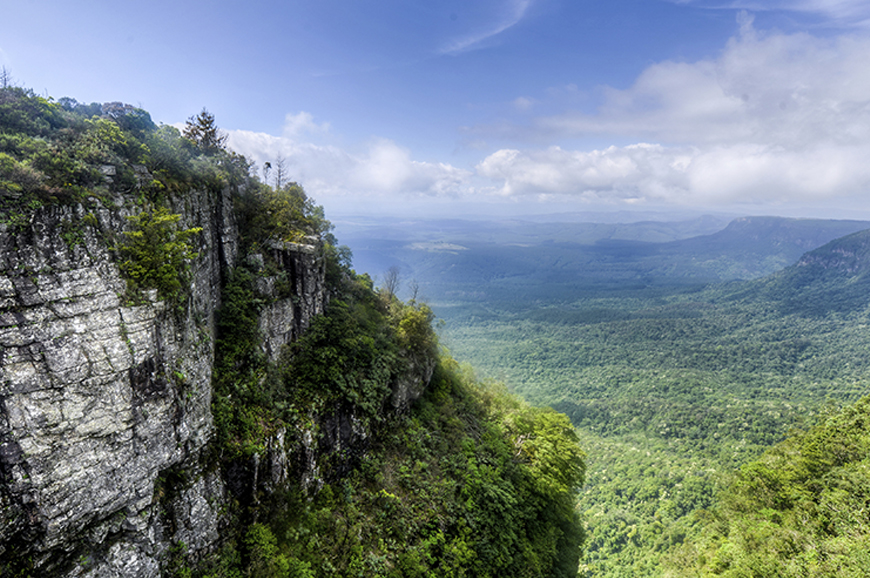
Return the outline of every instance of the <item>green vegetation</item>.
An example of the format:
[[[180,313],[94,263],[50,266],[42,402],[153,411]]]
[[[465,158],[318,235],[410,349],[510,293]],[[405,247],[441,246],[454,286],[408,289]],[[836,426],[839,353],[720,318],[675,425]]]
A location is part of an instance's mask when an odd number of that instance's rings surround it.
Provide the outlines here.
[[[259,350],[255,316],[265,300],[254,288],[252,272],[238,266],[228,284],[219,318],[218,375],[215,384],[214,413],[223,455],[227,460],[264,451],[269,437],[279,430],[297,433],[316,427],[311,418],[330,414],[340,408],[351,408],[358,424],[377,434],[365,455],[350,461],[350,471],[312,494],[295,485],[265,498],[252,517],[259,521],[242,527],[230,548],[201,568],[204,576],[303,576],[575,576],[583,537],[582,525],[574,509],[575,492],[582,483],[586,466],[568,418],[551,410],[530,407],[492,384],[478,384],[450,360],[440,360],[428,391],[403,420],[389,419],[384,409],[396,380],[411,366],[436,357],[437,345],[429,307],[412,301],[405,305],[386,292],[376,292],[369,279],[333,263],[342,273],[326,314],[315,319],[307,332],[284,351],[278,363],[270,364]]]
[[[343,402],[349,402],[360,411],[359,417],[367,423],[377,424],[381,419],[382,405],[392,383],[407,364],[406,357],[409,353],[432,357],[436,354],[434,333],[428,323],[431,314],[424,304],[385,304],[374,292],[369,279],[346,274],[340,298],[334,298],[325,314],[314,319],[310,328],[284,352],[279,364],[269,364],[260,350],[256,316],[266,300],[256,293],[251,272],[239,266],[233,273],[224,295],[225,302],[220,312],[214,411],[220,437],[233,452],[250,453],[262,450],[262,443],[269,433],[286,424],[299,425],[307,423],[311,414],[324,411]],[[421,317],[427,320],[425,327],[418,324]]]
[[[665,561],[671,574],[698,576],[853,577],[866,576],[870,563],[870,515],[867,510],[870,488],[870,399],[865,398],[840,412],[828,415],[816,425],[805,432],[796,434],[765,452],[761,457],[742,466],[713,512],[700,512],[695,520],[696,527],[690,540]]]
[[[256,483],[250,500],[237,491],[225,514],[224,541],[214,555],[192,566],[185,543],[173,544],[163,562],[167,574],[185,577],[465,576],[575,577],[584,533],[574,505],[586,466],[569,419],[555,411],[530,407],[491,383],[480,384],[448,358],[440,360],[430,307],[414,300],[404,303],[351,270],[349,249],[337,246],[322,211],[296,183],[264,184],[251,174],[249,161],[224,148],[225,139],[207,110],[190,119],[183,133],[172,127],[154,125],[145,111],[118,103],[85,105],[67,97],[57,102],[22,88],[0,88],[0,206],[3,226],[26,230],[36,212],[60,205],[105,209],[128,215],[129,229],[118,235],[90,210],[81,222],[63,222],[61,236],[71,251],[85,241],[86,226],[113,248],[132,292],[155,288],[161,298],[185,305],[199,227],[185,221],[191,199],[210,194],[232,200],[242,237],[238,262],[223,281],[222,306],[218,313],[213,402],[216,436],[204,466],[226,473],[263,455],[275,433],[286,434],[288,447],[313,440],[311,451],[321,452],[314,480],[290,480],[266,491]],[[286,242],[307,244],[323,252],[329,300],[327,311],[275,359],[264,356],[257,316],[273,299],[293,299],[292,284],[268,251]],[[352,419],[350,447],[330,448],[322,429],[332,419]],[[155,500],[167,500],[192,481],[182,472],[165,472],[156,485]],[[397,412],[392,396],[399,387],[422,387],[432,374],[431,384],[418,402]],[[14,568],[2,563],[0,572],[27,572],[29,558]],[[276,291],[262,292],[262,277],[275,278]]]
[[[0,226],[25,231],[34,213],[57,203],[122,209],[132,217],[122,238],[103,230],[133,291],[155,288],[161,298],[183,304],[199,228],[181,221],[186,194],[229,195],[242,233],[239,262],[224,279],[218,315],[213,403],[216,432],[210,466],[225,471],[265,456],[278,433],[288,444],[328,453],[322,440],[328,420],[350,419],[353,443],[323,460],[315,481],[292,483],[231,503],[222,549],[194,568],[182,543],[167,553],[166,572],[186,577],[465,576],[577,576],[580,543],[587,545],[581,576],[863,576],[870,564],[867,507],[870,401],[863,398],[870,375],[870,267],[870,233],[855,232],[808,254],[797,265],[756,281],[707,284],[712,280],[758,277],[794,260],[808,239],[827,240],[864,224],[751,219],[695,241],[681,238],[704,224],[618,228],[582,243],[533,239],[542,229],[524,229],[527,243],[483,242],[477,232],[473,238],[387,243],[379,248],[420,257],[411,272],[448,322],[443,337],[457,354],[528,400],[554,409],[535,408],[442,355],[432,326],[434,311],[417,300],[399,301],[397,278],[378,292],[369,277],[350,270],[350,249],[338,247],[323,212],[297,183],[264,184],[251,174],[250,162],[224,148],[224,138],[207,110],[191,118],[184,132],[152,123],[146,112],[127,105],[52,101],[20,88],[0,88]],[[329,300],[326,312],[274,359],[262,353],[257,317],[272,300],[292,297],[291,284],[268,250],[284,243],[302,243],[323,251]],[[435,370],[423,397],[398,416],[390,405],[402,380],[426,377]],[[60,235],[72,252],[100,222],[93,211],[79,223],[64,220]],[[261,292],[263,277],[275,278],[276,292]],[[13,570],[26,574],[29,558]]]
[[[76,202],[88,197],[100,197],[114,190],[128,190],[140,186],[133,166],[150,164],[151,158],[144,131],[153,131],[155,127],[145,112],[135,108],[95,110],[99,105],[79,106],[73,99],[65,99],[60,103],[36,95],[31,91],[14,87],[0,89],[0,199],[6,212],[31,210],[47,202]]]
[[[578,427],[582,447],[589,453],[587,483],[579,502],[589,531],[584,562],[587,576],[661,576],[663,559],[695,531],[695,511],[714,507],[736,468],[784,438],[792,428],[809,426],[827,406],[853,402],[866,394],[870,371],[868,364],[868,280],[863,264],[869,262],[867,233],[855,233],[808,254],[799,265],[758,281],[693,288],[679,282],[616,287],[594,292],[581,280],[573,296],[553,295],[550,287],[523,286],[517,298],[483,302],[473,296],[435,303],[435,310],[447,319],[443,338],[451,349],[485,374],[508,382],[514,390],[535,403],[548,404],[567,414]]]
[[[494,385],[477,383],[451,360],[442,359],[429,388],[405,420],[385,424],[372,447],[351,474],[321,488],[310,498],[298,487],[270,497],[258,508],[260,522],[249,525],[235,545],[202,569],[203,575],[300,576],[536,576],[575,577],[583,534],[582,525],[574,509],[575,489],[582,484],[585,463],[568,419],[552,410],[530,407]]]
[[[324,236],[331,227],[322,212],[293,182],[278,191],[260,182],[250,174],[250,162],[224,147],[225,138],[216,126],[214,117],[205,110],[188,121],[184,134],[170,126],[156,126],[145,111],[122,103],[82,104],[71,98],[48,99],[20,87],[0,88],[0,223],[23,230],[30,222],[32,214],[47,205],[97,202],[110,208],[122,201],[136,214],[129,218],[131,229],[116,243],[122,272],[128,278],[133,296],[139,289],[157,289],[161,298],[178,301],[184,295],[188,261],[196,256],[192,243],[199,227],[181,228],[177,207],[191,191],[197,190],[217,194],[229,187],[234,191],[233,200],[250,244],[263,243],[268,239],[300,241],[307,235]],[[67,223],[64,238],[70,248],[82,242],[82,225],[100,226],[92,214],[89,222]]]
[[[151,212],[144,212],[128,218],[134,226],[133,230],[124,232],[128,240],[117,250],[122,260],[119,265],[121,272],[127,277],[134,293],[140,289],[157,289],[160,298],[177,300],[188,282],[188,261],[198,256],[191,248],[191,237],[202,231],[201,227],[179,230],[177,224],[180,219],[180,215],[170,213],[164,206]]]
[[[225,551],[199,568],[203,576],[482,576],[575,576],[583,537],[582,525],[574,508],[576,492],[584,479],[585,463],[569,419],[549,409],[532,408],[492,384],[478,384],[449,358],[438,361],[432,311],[414,300],[404,304],[388,292],[375,290],[370,279],[352,272],[338,250],[328,252],[331,301],[325,315],[317,317],[303,335],[284,350],[276,363],[269,362],[259,349],[257,314],[268,298],[256,292],[255,271],[237,266],[228,282],[218,320],[217,369],[213,406],[221,455],[227,461],[264,452],[270,437],[280,430],[290,436],[317,429],[315,418],[352,410],[356,425],[374,434],[363,456],[333,455],[332,473],[323,472],[330,483],[315,491],[294,484],[275,495],[261,497],[262,503],[242,518],[259,521],[241,525]],[[395,382],[429,362],[437,365],[429,388],[405,418],[392,418],[386,409]],[[250,220],[258,234],[248,236],[252,248],[274,224]],[[305,222],[310,216],[305,212],[293,222]]]
[[[248,185],[256,181],[249,173],[250,164],[244,158],[221,147],[223,141],[217,136],[194,135],[187,139],[175,127],[154,124],[146,111],[120,103],[79,103],[73,98],[52,99],[41,97],[26,88],[8,87],[0,90],[0,203],[4,214],[32,211],[47,203],[76,203],[92,197],[111,206],[113,194],[123,194],[142,205],[150,202],[162,207],[171,195],[195,189],[217,191],[229,185]],[[202,138],[212,138],[205,145]]]

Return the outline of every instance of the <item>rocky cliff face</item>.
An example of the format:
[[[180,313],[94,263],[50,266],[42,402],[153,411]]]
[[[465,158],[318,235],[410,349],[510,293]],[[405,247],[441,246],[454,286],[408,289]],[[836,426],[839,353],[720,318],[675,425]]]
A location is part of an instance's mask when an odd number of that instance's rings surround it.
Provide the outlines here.
[[[244,259],[249,269],[257,270],[257,292],[267,299],[258,319],[262,351],[274,361],[283,345],[298,337],[326,306],[325,265],[319,239],[307,238],[305,243],[270,243],[257,254],[242,256],[230,189],[222,193],[194,192],[169,204],[185,228],[201,227],[188,300],[182,307],[159,301],[155,290],[131,304],[112,250],[138,209],[127,197],[84,205],[45,207],[36,211],[25,228],[0,225],[0,560],[19,560],[18,566],[47,576],[120,577],[158,577],[181,546],[190,561],[217,549],[233,502],[248,502],[289,482],[317,488],[327,461],[334,477],[361,458],[371,434],[355,417],[354,407],[332,407],[326,415],[312,415],[310,430],[277,432],[264,453],[219,469],[208,458],[214,431],[211,411],[216,315],[221,303],[221,284],[237,261]],[[434,368],[433,359],[409,359],[407,372],[397,377],[384,411],[400,413],[425,389]]]
[[[238,257],[239,239],[228,190],[221,194],[198,192],[172,203],[184,227],[202,226],[188,303],[183,307],[167,306],[152,291],[142,303],[130,304],[110,247],[127,225],[126,216],[136,212],[129,199],[118,197],[112,208],[95,200],[89,205],[47,207],[37,211],[23,230],[0,225],[0,558],[25,560],[39,573],[56,576],[160,576],[172,545],[183,543],[190,557],[206,552],[217,545],[229,490],[222,471],[202,465],[213,431],[211,404],[216,312],[221,302],[221,282]],[[325,306],[324,263],[318,243],[269,245],[270,259],[280,265],[277,271],[260,277],[261,293],[280,295],[263,311],[260,321],[263,351],[273,358],[283,344],[298,336]],[[267,458],[270,483],[279,483],[294,470],[282,464],[295,460],[309,476],[317,475],[317,450],[332,451],[329,441],[321,448],[310,432],[302,453],[278,440]],[[253,465],[242,484],[257,488],[260,464]]]
[[[187,197],[184,221],[202,226],[201,256],[194,265],[190,304],[182,310],[169,309],[151,293],[144,304],[125,304],[125,284],[110,253],[111,237],[126,226],[124,217],[132,212],[119,197],[117,210],[101,205],[47,207],[36,212],[25,230],[0,231],[0,348],[0,501],[0,543],[6,554],[32,555],[34,566],[52,573],[75,575],[111,575],[96,567],[133,565],[139,575],[155,574],[161,546],[152,526],[155,482],[162,471],[196,457],[211,437],[212,422],[210,410],[215,308],[220,304],[220,274],[235,260],[237,237],[227,195],[198,194]],[[71,554],[77,554],[81,563],[69,568]]]
[[[274,275],[264,271],[258,279],[258,293],[276,298],[260,313],[259,328],[262,339],[262,349],[270,359],[275,360],[280,352],[280,347],[299,336],[307,327],[312,317],[323,313],[326,295],[324,285],[325,265],[318,238],[308,238],[306,243],[294,243],[271,241],[266,248],[272,263],[278,264]],[[249,258],[262,268],[264,261],[262,254],[255,254]]]

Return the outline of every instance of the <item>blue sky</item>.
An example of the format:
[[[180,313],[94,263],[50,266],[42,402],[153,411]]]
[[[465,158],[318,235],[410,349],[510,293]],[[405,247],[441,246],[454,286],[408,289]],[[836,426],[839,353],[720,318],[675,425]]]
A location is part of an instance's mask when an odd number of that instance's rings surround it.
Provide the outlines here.
[[[3,0],[0,21],[0,61],[20,84],[54,97],[70,96],[82,102],[124,101],[147,109],[155,121],[175,125],[206,106],[228,134],[231,146],[260,165],[283,156],[290,173],[332,215],[356,213],[424,216],[549,213],[613,209],[684,209],[743,213],[870,218],[870,8],[870,2],[849,0],[710,1],[706,0],[522,0],[442,1],[354,0],[246,1],[59,2]]]

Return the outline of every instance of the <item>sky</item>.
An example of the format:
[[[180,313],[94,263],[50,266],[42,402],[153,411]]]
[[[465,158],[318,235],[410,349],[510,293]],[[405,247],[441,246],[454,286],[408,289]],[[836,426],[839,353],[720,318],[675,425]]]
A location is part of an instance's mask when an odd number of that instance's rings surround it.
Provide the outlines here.
[[[49,97],[72,97],[83,103],[122,101],[147,109],[155,122],[179,125],[206,107],[227,134],[229,146],[254,162],[255,170],[283,159],[287,172],[332,216],[353,214],[426,217],[514,216],[602,211],[690,211],[870,219],[870,3],[865,0],[403,0],[98,1],[0,0],[0,61],[17,83]]]

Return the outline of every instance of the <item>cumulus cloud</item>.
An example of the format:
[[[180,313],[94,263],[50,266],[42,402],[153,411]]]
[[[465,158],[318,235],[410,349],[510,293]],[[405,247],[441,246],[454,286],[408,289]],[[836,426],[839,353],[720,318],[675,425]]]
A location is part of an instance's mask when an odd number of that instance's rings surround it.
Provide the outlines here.
[[[738,37],[731,39],[718,59],[688,63],[668,61],[651,65],[626,89],[603,88],[603,101],[596,114],[567,114],[539,119],[537,128],[566,136],[598,134],[643,135],[646,140],[675,143],[767,142],[792,146],[826,140],[866,139],[870,134],[870,78],[866,64],[870,49],[870,38],[862,36],[845,36],[830,40],[803,34],[761,34],[749,25],[744,27]]]
[[[369,144],[364,155],[356,159],[351,177],[353,182],[366,189],[389,193],[394,192],[416,192],[431,195],[449,195],[458,194],[462,189],[470,173],[443,163],[429,163],[412,160],[409,151],[386,139],[376,139]]]
[[[653,144],[639,144],[626,147],[615,147],[587,152],[562,150],[559,146],[537,151],[500,150],[484,159],[477,167],[478,174],[504,183],[499,192],[504,195],[536,193],[576,194],[590,198],[616,195],[621,198],[635,198],[639,196],[664,197],[688,188],[686,165],[690,162],[693,151],[680,151]]]
[[[445,196],[461,194],[470,173],[443,163],[430,163],[413,160],[409,151],[386,139],[375,139],[352,152],[342,148],[295,141],[285,136],[280,137],[258,132],[237,130],[228,132],[228,144],[230,148],[248,157],[260,168],[267,161],[274,163],[277,158],[282,157],[290,179],[301,183],[307,191],[320,201],[330,197],[365,194],[406,197],[412,195]]]
[[[777,202],[793,200],[815,200],[858,194],[870,187],[870,165],[864,161],[870,154],[870,145],[846,149],[824,144],[802,152],[761,145],[743,144],[709,147],[667,147],[650,143],[584,152],[564,150],[558,147],[535,151],[501,150],[487,157],[476,168],[480,175],[502,183],[498,191],[501,195],[570,195],[589,200],[609,200],[663,202],[693,205],[736,202]]]
[[[627,137],[655,143],[582,152],[552,148],[534,151],[501,150],[484,159],[476,168],[479,174],[495,181],[500,194],[560,193],[601,198],[674,200],[682,202],[782,200],[786,198],[818,199],[870,190],[870,171],[866,160],[870,151],[870,74],[866,65],[870,52],[870,37],[851,34],[827,40],[806,34],[761,33],[753,28],[751,18],[742,15],[739,32],[716,59],[693,62],[661,62],[648,67],[628,89],[603,88],[601,105],[595,114],[568,113],[535,120],[531,130],[552,137]]]
[[[288,138],[295,139],[303,136],[329,132],[330,127],[328,122],[319,124],[315,123],[313,116],[309,113],[301,110],[298,114],[287,113],[283,129],[283,135]]]

